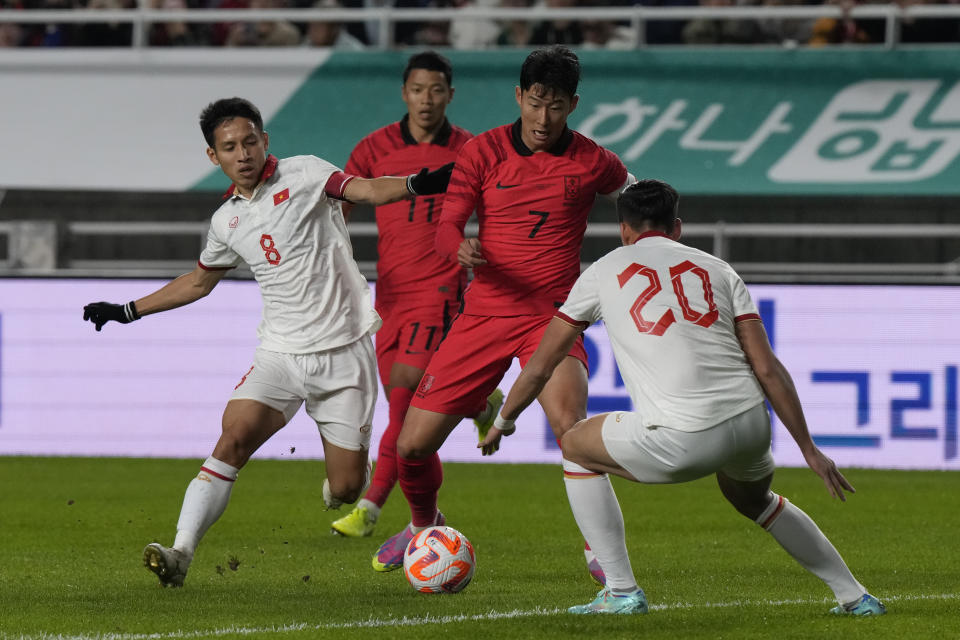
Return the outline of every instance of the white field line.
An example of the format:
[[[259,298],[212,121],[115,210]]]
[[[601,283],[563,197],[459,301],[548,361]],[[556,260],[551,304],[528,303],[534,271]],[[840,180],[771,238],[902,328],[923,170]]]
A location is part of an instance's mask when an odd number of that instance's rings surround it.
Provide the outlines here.
[[[203,630],[184,630],[156,633],[51,634],[47,633],[14,635],[0,632],[0,640],[182,640],[229,635],[255,635],[284,634],[294,632],[369,628],[412,627],[466,622],[549,616],[565,613],[565,608],[537,608],[499,612],[492,611],[484,614],[380,618],[371,617],[363,620],[321,624],[301,623],[261,627],[231,627]],[[652,611],[662,611],[705,608],[719,608],[821,604],[834,604],[832,599],[793,599],[789,600],[750,600],[721,602],[656,604],[649,606]],[[901,596],[883,596],[883,602],[897,602],[931,600],[960,600],[960,593],[924,594]]]

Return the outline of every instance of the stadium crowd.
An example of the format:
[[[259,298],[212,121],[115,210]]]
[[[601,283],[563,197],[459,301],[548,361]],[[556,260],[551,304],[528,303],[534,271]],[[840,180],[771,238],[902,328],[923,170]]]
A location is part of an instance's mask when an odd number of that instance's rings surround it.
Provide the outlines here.
[[[706,19],[649,21],[645,26],[645,43],[709,45],[718,44],[821,45],[883,43],[885,38],[885,21],[880,18],[853,18],[848,11],[856,5],[871,3],[852,0],[826,0],[844,7],[844,16],[813,19]],[[634,46],[628,24],[609,20],[579,21],[557,19],[545,21],[465,19],[423,23],[405,22],[394,25],[394,46],[447,47],[462,49],[560,44],[586,48],[626,49]],[[215,46],[332,47],[351,51],[379,45],[378,23],[357,23],[272,21],[264,22],[209,23],[166,22],[150,24],[148,39],[149,46]],[[150,8],[159,10],[192,9],[239,9],[354,8],[391,6],[413,8],[489,6],[520,8],[542,4],[551,8],[630,6],[767,6],[814,5],[822,3],[799,0],[146,0]],[[37,24],[0,22],[0,47],[124,47],[133,45],[132,23],[57,23]],[[899,41],[905,43],[954,43],[960,41],[960,18],[903,19]],[[119,10],[136,8],[136,0],[0,0],[0,12],[36,9]],[[897,0],[901,4],[953,4],[959,1]]]

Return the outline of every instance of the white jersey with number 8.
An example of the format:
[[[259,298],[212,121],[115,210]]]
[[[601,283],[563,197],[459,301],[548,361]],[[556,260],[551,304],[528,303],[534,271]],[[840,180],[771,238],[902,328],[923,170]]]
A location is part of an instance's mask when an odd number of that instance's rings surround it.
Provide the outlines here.
[[[233,192],[214,214],[199,264],[204,269],[224,269],[234,267],[241,260],[247,263],[259,285],[263,302],[262,320],[257,332],[263,349],[286,353],[310,353],[332,349],[352,343],[380,327],[380,319],[373,308],[368,285],[353,259],[352,248],[339,203],[324,192],[327,183],[340,169],[315,156],[300,156],[277,160],[271,156],[264,171],[263,181],[249,200]]]
[[[621,374],[643,426],[664,426],[685,431],[698,431],[709,428],[762,402],[763,394],[734,332],[734,322],[759,318],[758,311],[740,277],[727,263],[709,254],[673,241],[660,232],[647,232],[633,245],[618,248],[591,265],[579,278],[557,315],[568,322],[589,324],[603,319]]]

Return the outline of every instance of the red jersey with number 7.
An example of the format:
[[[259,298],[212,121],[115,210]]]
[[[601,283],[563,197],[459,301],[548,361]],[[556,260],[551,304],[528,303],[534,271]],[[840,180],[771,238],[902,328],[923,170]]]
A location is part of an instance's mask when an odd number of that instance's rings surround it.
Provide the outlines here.
[[[466,221],[475,209],[478,215],[481,252],[488,264],[474,268],[474,278],[464,297],[464,314],[499,316],[553,314],[563,302],[580,273],[580,252],[588,216],[597,194],[614,193],[625,184],[628,173],[619,157],[582,135],[567,128],[552,149],[534,153],[522,142],[520,120],[485,132],[465,144],[458,157],[446,195],[437,235],[437,252],[455,262]]]
[[[457,264],[452,265],[434,251],[434,240],[444,194],[431,196],[423,196],[377,207],[378,249],[376,296],[378,307],[383,303],[402,297],[409,300],[413,295],[456,294],[465,282],[465,275]],[[345,169],[347,174],[368,178],[410,175],[426,167],[433,170],[455,160],[460,149],[473,134],[446,121],[430,143],[419,144],[410,134],[407,115],[402,120],[374,131],[359,142],[352,152]]]

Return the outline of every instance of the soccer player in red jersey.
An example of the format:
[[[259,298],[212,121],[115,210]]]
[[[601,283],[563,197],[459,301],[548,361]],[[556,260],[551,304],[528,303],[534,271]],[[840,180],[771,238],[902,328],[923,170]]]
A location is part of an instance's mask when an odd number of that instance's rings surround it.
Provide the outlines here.
[[[400,567],[406,542],[419,530],[445,521],[437,508],[437,493],[443,477],[437,450],[464,416],[476,414],[516,357],[524,365],[536,348],[542,334],[580,273],[580,250],[589,214],[598,193],[615,197],[623,187],[635,180],[616,155],[567,127],[567,118],[577,106],[580,65],[575,53],[560,45],[534,51],[525,59],[515,97],[522,113],[516,122],[489,130],[466,143],[458,156],[446,195],[436,238],[437,251],[451,261],[474,270],[474,279],[465,293],[463,308],[428,366],[409,409],[398,441],[399,481],[412,510],[412,524],[385,542],[374,557],[374,566]],[[538,398],[557,438],[586,415],[587,384],[586,355],[581,338],[558,367]],[[465,223],[475,210],[479,221],[479,238],[464,238]]]
[[[397,480],[396,443],[411,398],[429,361],[459,305],[459,298],[466,283],[466,273],[454,262],[447,261],[432,249],[444,194],[439,194],[376,207],[378,246],[376,309],[385,324],[375,335],[379,374],[389,400],[389,423],[379,445],[376,467],[370,490],[350,513],[332,523],[332,530],[344,536],[370,536],[382,508]],[[425,167],[434,168],[454,161],[460,149],[473,134],[448,122],[445,112],[454,95],[451,63],[444,57],[430,50],[413,55],[404,69],[401,96],[408,110],[401,120],[370,133],[356,145],[345,167],[348,174],[368,178],[407,174]]]

